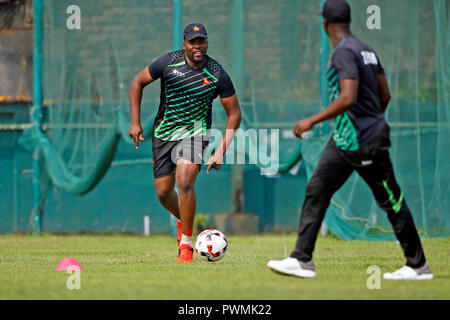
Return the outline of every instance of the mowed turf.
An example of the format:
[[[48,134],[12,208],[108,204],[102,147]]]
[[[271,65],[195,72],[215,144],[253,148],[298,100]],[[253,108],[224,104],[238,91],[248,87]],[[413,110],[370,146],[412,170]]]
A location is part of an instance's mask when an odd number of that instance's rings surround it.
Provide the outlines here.
[[[147,237],[123,236],[62,236],[46,235],[38,237],[11,235],[0,236],[0,299],[171,299],[180,300],[191,299],[214,300],[227,299],[249,299],[253,300],[270,299],[450,299],[450,239],[423,240],[423,245],[435,279],[428,281],[395,281],[381,280],[381,290],[368,290],[367,283],[369,266],[376,265],[384,272],[393,271],[405,264],[400,246],[394,242],[343,241],[333,237],[319,238],[317,244],[314,258],[318,275],[316,279],[303,279],[278,275],[267,269],[266,264],[269,259],[282,259],[292,251],[296,238],[296,234],[273,234],[254,236],[229,236],[229,250],[223,259],[214,263],[204,262],[195,253],[193,264],[180,264],[175,262],[177,253],[176,240],[166,235],[158,235]],[[68,290],[65,283],[70,275],[63,271],[54,271],[57,265],[63,257],[75,257],[84,268],[81,272],[81,290]]]

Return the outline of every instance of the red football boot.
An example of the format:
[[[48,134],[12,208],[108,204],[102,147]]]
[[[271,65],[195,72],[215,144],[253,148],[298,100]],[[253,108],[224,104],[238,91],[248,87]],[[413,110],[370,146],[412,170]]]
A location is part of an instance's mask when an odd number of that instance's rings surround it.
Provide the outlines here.
[[[182,262],[191,263],[193,260],[193,247],[189,244],[184,243],[180,245],[179,251],[179,255],[176,260],[178,262]]]

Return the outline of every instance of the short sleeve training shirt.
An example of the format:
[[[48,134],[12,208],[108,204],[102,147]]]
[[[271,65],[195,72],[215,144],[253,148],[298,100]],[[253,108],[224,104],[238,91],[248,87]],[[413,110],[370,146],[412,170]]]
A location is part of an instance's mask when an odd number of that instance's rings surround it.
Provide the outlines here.
[[[161,86],[160,103],[153,129],[153,136],[159,139],[173,141],[200,135],[205,135],[207,130],[211,128],[212,112],[212,101],[217,97],[225,98],[231,96],[236,92],[229,76],[218,62],[208,56],[204,66],[200,69],[196,69],[188,65],[185,60],[184,49],[165,54],[153,62],[148,68],[150,75],[154,80],[161,79]]]
[[[357,151],[360,146],[370,143],[387,123],[381,110],[380,101],[378,95],[378,86],[377,75],[384,74],[384,70],[375,52],[356,37],[352,35],[348,35],[339,42],[332,57],[330,67],[327,73],[329,100],[330,98],[330,103],[340,95],[339,82],[345,79],[356,79],[359,81],[357,101],[347,111],[336,118],[333,138],[340,149],[344,151]]]

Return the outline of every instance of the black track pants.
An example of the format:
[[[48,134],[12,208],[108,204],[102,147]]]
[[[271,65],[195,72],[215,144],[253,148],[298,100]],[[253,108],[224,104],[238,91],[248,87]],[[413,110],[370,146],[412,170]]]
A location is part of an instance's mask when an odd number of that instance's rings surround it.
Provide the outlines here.
[[[350,158],[342,153],[336,146],[331,137],[311,178],[307,183],[304,202],[301,215],[296,247],[290,256],[305,262],[311,260],[317,236],[326,211],[330,203],[332,196],[344,183],[355,169],[371,189],[379,206],[386,212],[394,230],[395,234],[401,245],[407,261],[406,265],[413,267],[421,267],[425,262],[425,258],[418,233],[409,209],[405,201],[404,196],[395,178],[393,168],[387,148],[379,148],[379,145],[386,144],[386,141],[378,141],[373,149],[363,150]]]

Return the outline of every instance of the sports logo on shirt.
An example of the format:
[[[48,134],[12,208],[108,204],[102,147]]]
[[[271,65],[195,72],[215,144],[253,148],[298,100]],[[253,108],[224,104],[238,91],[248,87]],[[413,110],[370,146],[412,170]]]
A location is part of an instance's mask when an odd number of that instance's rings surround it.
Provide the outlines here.
[[[203,85],[209,86],[210,80],[209,82],[208,78],[204,77],[206,78],[201,79],[203,80]]]
[[[378,65],[378,61],[376,56],[374,52],[365,51],[361,51],[361,54],[363,58],[365,66],[366,65],[370,64],[377,65]]]
[[[173,71],[173,75],[174,74],[178,76],[185,77],[185,74],[183,73],[178,70],[174,69]]]

